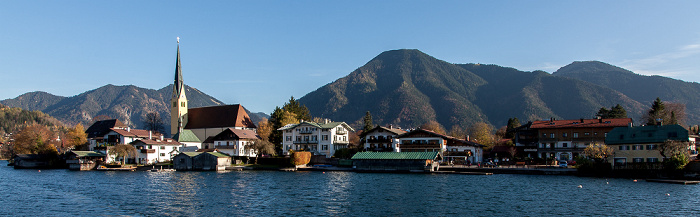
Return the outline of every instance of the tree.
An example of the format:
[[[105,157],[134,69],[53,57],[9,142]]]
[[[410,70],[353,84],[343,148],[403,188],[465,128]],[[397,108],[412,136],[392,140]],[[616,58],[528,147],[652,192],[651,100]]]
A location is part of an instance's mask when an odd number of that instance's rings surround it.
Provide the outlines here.
[[[451,136],[457,138],[462,139],[466,138],[466,131],[459,125],[453,125],[450,131],[449,130],[448,136]]]
[[[510,139],[514,138],[515,134],[515,129],[521,126],[521,124],[517,117],[513,118],[509,118],[507,123],[506,130],[505,138],[509,138]]]
[[[646,119],[647,125],[656,125],[658,119],[659,120],[663,120],[665,117],[666,113],[664,103],[657,97],[655,101],[653,103],[650,109],[647,113]]]
[[[137,154],[137,150],[134,146],[126,144],[119,144],[114,146],[109,149],[109,154],[114,156],[115,154],[116,158],[122,157],[122,165],[124,165],[127,157],[131,157],[129,156],[135,157]]]
[[[627,118],[627,113],[625,109],[619,104],[615,105],[617,106],[610,107],[612,108],[609,110],[604,107],[601,108],[596,115],[597,116],[607,119],[612,118]]]
[[[158,112],[149,112],[143,117],[144,129],[162,134],[165,134],[164,122]]]
[[[482,122],[478,122],[471,125],[468,131],[468,135],[469,135],[471,139],[475,140],[477,143],[487,146],[484,148],[488,149],[492,148],[495,144],[493,132],[494,131],[492,126],[486,123]]]
[[[274,145],[268,141],[256,139],[248,143],[245,147],[246,149],[250,149],[254,150],[257,155],[254,164],[257,164],[258,160],[259,156],[260,157],[264,154],[272,154],[275,152]]]
[[[262,118],[262,120],[258,122],[258,126],[256,131],[258,135],[262,140],[267,141],[269,142],[269,138],[272,132],[273,132],[272,125],[267,118]]]
[[[659,145],[658,148],[659,153],[665,158],[664,163],[665,167],[671,169],[683,169],[689,162],[688,142],[668,140]]]
[[[644,114],[643,119],[647,125],[653,125],[657,124],[657,120],[661,121],[665,124],[678,124],[682,125],[686,115],[685,110],[685,105],[681,103],[662,102],[658,97],[653,103],[651,107],[648,112]]]
[[[369,111],[368,110],[363,118],[364,126],[363,131],[366,132],[367,132],[373,129],[374,128],[373,123],[372,116]]]
[[[446,134],[446,132],[443,126],[438,123],[437,121],[433,120],[430,121],[420,126],[419,128],[426,130],[429,130],[439,134]]]
[[[309,121],[313,120],[308,109],[306,106],[301,104],[292,96],[288,102],[282,107],[282,110],[292,113],[296,115],[295,118],[298,120],[304,120]]]
[[[67,146],[63,147],[67,150],[70,149],[84,145],[87,143],[87,135],[84,128],[82,124],[78,123],[75,127],[71,128],[64,136],[65,145]]]
[[[614,149],[604,144],[596,143],[590,145],[584,149],[584,154],[588,157],[595,160],[595,161],[599,163],[603,162],[610,156],[614,153]]]
[[[269,141],[275,145],[275,149],[278,151],[282,151],[282,132],[277,130],[278,129],[288,124],[298,123],[300,119],[308,121],[313,119],[312,118],[307,107],[301,104],[292,96],[289,101],[282,106],[282,108],[278,107],[273,111],[269,120],[270,124],[272,127],[272,131],[269,137]]]
[[[50,130],[45,126],[37,124],[33,124],[26,127],[14,136],[14,140],[13,151],[16,154],[58,154],[56,147],[58,143],[56,134]]]

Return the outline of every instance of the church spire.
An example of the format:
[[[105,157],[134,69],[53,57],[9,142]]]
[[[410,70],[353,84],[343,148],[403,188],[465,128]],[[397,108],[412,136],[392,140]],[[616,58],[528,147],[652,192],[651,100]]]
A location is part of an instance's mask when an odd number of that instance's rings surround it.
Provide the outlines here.
[[[180,60],[179,41],[179,37],[177,37],[177,52],[176,65],[174,83],[174,88],[173,97],[178,97],[182,94],[181,91],[185,89],[183,87],[184,83],[182,76],[182,73]]]
[[[173,93],[171,101],[172,105],[171,110],[171,135],[181,132],[182,127],[188,126],[187,125],[188,118],[187,114],[188,110],[187,100],[185,92],[184,81],[182,77],[182,72],[180,60],[179,37],[177,39],[178,44],[177,47],[177,53],[175,74],[173,90]]]

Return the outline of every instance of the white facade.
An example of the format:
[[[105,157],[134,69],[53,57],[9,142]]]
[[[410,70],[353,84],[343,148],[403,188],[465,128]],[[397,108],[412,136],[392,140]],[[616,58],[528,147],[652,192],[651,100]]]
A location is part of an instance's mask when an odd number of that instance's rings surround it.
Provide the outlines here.
[[[159,144],[147,145],[142,143],[136,142],[135,146],[138,151],[136,158],[136,163],[141,164],[152,164],[160,162],[166,162],[171,161],[174,156],[180,153],[177,149],[182,145],[176,144]],[[137,144],[143,144],[141,145],[136,145]]]
[[[365,151],[375,151],[396,152],[400,152],[400,148],[399,144],[398,133],[390,131],[395,129],[380,127],[378,127],[363,135],[364,146],[363,146]]]
[[[472,155],[471,157],[467,157],[466,160],[468,160],[473,163],[480,162],[482,162],[483,158],[483,148],[479,147],[466,145],[467,146],[458,145],[460,146],[454,145],[456,146],[447,146],[448,151],[453,152],[465,152],[469,151],[473,154]]]
[[[317,155],[324,155],[329,158],[333,156],[337,150],[347,148],[349,143],[349,133],[355,131],[350,126],[343,122],[331,122],[327,121],[321,124],[310,122],[302,122],[298,124],[291,124],[283,127],[277,130],[283,131],[282,144],[283,154],[288,155],[290,150],[305,150]]]
[[[247,149],[244,147],[250,143],[250,141],[243,139],[241,140],[214,140],[214,147],[219,150],[219,152],[227,154],[230,156],[240,156],[257,157],[257,153],[252,149]]]

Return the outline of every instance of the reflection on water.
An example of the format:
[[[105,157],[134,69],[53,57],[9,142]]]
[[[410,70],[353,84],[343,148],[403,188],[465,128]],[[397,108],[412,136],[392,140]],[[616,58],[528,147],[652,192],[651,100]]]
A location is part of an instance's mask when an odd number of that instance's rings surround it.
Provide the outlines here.
[[[0,200],[1,205],[0,216],[126,215],[147,216],[279,216],[283,215],[374,216],[438,216],[459,215],[486,216],[499,215],[532,216],[571,215],[610,216],[647,215],[696,216],[700,211],[700,186],[639,182],[623,179],[604,179],[561,176],[501,175],[485,176],[358,173],[340,172],[287,172],[265,171],[215,172],[114,172],[50,170],[16,170],[2,165],[0,169]]]

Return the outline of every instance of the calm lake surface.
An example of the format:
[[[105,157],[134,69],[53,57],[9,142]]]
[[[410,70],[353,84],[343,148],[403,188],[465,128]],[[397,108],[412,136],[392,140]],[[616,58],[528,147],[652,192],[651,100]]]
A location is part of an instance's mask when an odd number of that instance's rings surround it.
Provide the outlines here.
[[[617,179],[585,178],[569,176],[502,175],[482,176],[431,174],[393,174],[338,172],[287,172],[265,171],[219,172],[119,172],[48,170],[15,170],[3,161],[0,167],[0,216],[113,216],[117,215],[140,216],[279,216],[286,215],[319,216],[549,216],[557,215],[578,216],[700,216],[700,185],[679,185]]]

